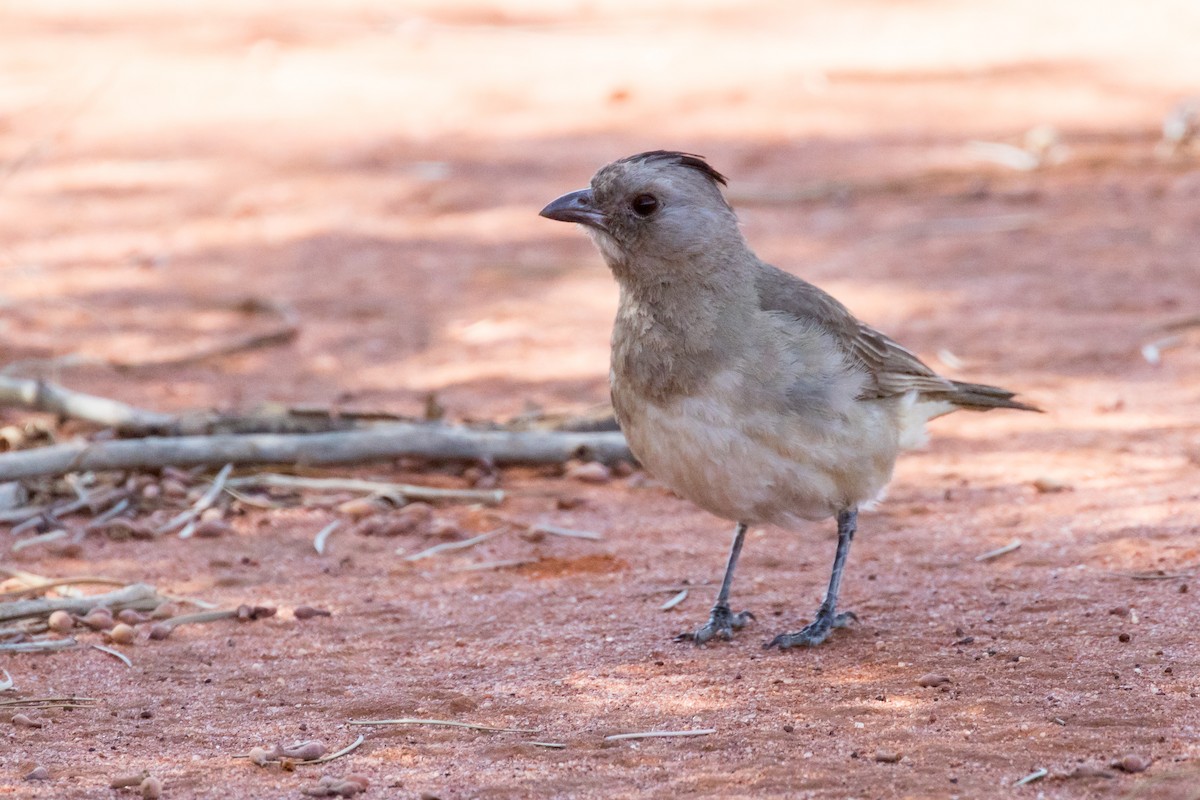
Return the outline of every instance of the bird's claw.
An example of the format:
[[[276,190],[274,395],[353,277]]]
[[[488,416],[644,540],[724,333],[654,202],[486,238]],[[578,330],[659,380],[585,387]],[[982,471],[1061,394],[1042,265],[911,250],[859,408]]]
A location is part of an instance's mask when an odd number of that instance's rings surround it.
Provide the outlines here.
[[[698,645],[704,644],[715,638],[726,640],[731,640],[735,631],[743,627],[751,620],[756,619],[750,611],[742,611],[734,614],[728,606],[721,605],[713,608],[708,622],[694,631],[682,633],[675,637],[676,641],[690,641]]]
[[[857,622],[859,618],[852,612],[847,611],[838,614],[818,615],[814,621],[796,633],[787,633],[778,635],[763,647],[767,649],[775,648],[784,649],[800,646],[812,647],[821,644],[829,635],[833,629],[847,627],[853,622]]]

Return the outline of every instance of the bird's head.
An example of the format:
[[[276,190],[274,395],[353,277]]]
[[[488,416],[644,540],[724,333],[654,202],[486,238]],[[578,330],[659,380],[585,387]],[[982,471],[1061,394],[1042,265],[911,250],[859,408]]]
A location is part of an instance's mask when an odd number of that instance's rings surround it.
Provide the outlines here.
[[[652,151],[631,156],[606,165],[594,175],[588,188],[566,194],[547,205],[539,214],[550,219],[583,225],[619,279],[641,275],[708,254],[714,254],[744,245],[734,214],[719,189],[727,180],[699,156],[671,151]]]

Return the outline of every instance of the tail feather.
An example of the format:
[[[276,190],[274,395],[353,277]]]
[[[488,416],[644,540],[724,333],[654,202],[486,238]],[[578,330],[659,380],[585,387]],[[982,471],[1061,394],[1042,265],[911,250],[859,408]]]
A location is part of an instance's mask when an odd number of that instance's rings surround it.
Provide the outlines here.
[[[1041,408],[1013,399],[1017,393],[1002,388],[989,385],[952,381],[953,389],[945,392],[931,392],[925,395],[930,399],[948,402],[965,409],[979,411],[986,411],[998,408],[1021,410],[1043,413]]]

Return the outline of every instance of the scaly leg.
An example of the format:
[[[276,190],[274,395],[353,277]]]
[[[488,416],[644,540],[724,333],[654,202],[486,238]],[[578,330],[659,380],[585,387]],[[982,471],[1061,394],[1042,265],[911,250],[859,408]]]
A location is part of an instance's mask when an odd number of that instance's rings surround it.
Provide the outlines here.
[[[776,647],[783,649],[798,646],[815,646],[823,642],[834,628],[846,627],[858,618],[851,612],[835,613],[837,600],[845,564],[856,528],[857,509],[841,511],[837,516],[838,530],[838,542],[830,582],[824,599],[811,623],[798,632],[778,635],[766,645],[767,648]]]
[[[675,641],[692,641],[698,644],[703,644],[715,637],[727,640],[731,640],[734,631],[741,628],[755,617],[748,611],[742,611],[736,614],[731,612],[728,601],[731,584],[747,528],[746,524],[738,523],[735,533],[724,577],[708,622],[693,632],[680,633]]]

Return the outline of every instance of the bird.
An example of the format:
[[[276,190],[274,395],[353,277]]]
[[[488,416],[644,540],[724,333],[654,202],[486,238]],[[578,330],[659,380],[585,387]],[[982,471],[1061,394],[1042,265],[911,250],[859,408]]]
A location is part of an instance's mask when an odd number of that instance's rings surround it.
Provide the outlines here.
[[[700,155],[656,149],[619,159],[597,170],[588,187],[556,198],[539,212],[543,218],[579,224],[592,239],[619,285],[619,299],[611,339],[610,385],[613,410],[633,455],[660,481],[687,500],[736,525],[724,575],[707,623],[675,638],[700,644],[729,639],[755,617],[750,611],[733,612],[728,598],[748,527],[768,524],[795,531],[807,522],[836,519],[837,543],[826,593],[811,622],[797,631],[778,634],[764,646],[783,649],[820,645],[835,630],[858,620],[854,612],[838,610],[838,596],[859,512],[881,499],[900,450],[923,445],[927,420],[961,409],[1041,411],[1003,388],[942,378],[910,351],[857,318],[842,303],[818,287],[759,259],[744,239],[735,213],[721,192],[728,180]]]

